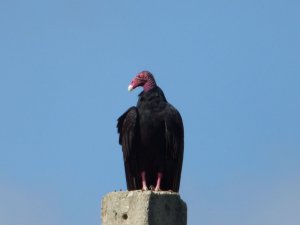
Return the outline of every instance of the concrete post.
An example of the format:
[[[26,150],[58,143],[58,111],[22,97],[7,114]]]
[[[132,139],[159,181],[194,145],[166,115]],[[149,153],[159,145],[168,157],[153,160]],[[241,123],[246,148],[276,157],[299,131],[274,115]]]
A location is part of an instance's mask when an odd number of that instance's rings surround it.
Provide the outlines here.
[[[185,202],[180,198],[179,194],[170,192],[160,191],[162,192],[142,191],[122,191],[118,192],[112,192],[106,195],[102,200],[102,225],[187,225],[187,207]]]

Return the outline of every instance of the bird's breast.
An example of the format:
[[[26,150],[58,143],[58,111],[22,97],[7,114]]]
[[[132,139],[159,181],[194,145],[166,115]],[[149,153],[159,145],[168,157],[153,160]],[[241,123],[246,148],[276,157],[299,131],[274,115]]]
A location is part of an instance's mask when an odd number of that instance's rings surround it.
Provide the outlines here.
[[[164,141],[164,121],[158,116],[154,114],[143,114],[140,118],[140,131],[141,143],[144,145],[155,145],[159,143],[163,143]]]

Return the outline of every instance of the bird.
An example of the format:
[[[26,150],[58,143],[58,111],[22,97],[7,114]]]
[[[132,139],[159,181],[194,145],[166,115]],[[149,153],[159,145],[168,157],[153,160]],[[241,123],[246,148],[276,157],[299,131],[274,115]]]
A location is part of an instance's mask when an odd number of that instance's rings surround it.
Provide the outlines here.
[[[136,106],[132,106],[117,119],[117,130],[119,134],[119,143],[122,147],[127,187],[128,191],[137,190],[145,191],[150,189],[154,191],[166,191],[179,192],[184,152],[184,130],[182,118],[178,110],[168,102],[161,88],[157,85],[154,77],[152,73],[148,71],[142,71],[133,78],[128,87],[128,91],[131,91],[138,87],[142,87],[143,91],[138,96],[138,101]]]

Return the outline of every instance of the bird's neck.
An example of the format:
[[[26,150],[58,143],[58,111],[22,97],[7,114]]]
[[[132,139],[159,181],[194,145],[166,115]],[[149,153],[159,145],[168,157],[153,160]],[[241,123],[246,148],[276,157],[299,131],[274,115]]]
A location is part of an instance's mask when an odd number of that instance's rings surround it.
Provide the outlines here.
[[[153,79],[149,79],[143,86],[143,88],[144,92],[148,92],[149,91],[157,86],[155,80]]]

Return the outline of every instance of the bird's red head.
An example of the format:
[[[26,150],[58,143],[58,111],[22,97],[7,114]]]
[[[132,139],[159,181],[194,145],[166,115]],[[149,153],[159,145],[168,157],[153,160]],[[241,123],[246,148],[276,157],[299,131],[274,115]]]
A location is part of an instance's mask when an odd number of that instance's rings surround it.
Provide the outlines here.
[[[128,87],[128,91],[131,91],[137,87],[142,86],[144,90],[144,91],[148,91],[155,87],[156,85],[155,79],[154,78],[152,74],[148,71],[143,71],[139,73],[138,73],[136,77],[133,79]]]

